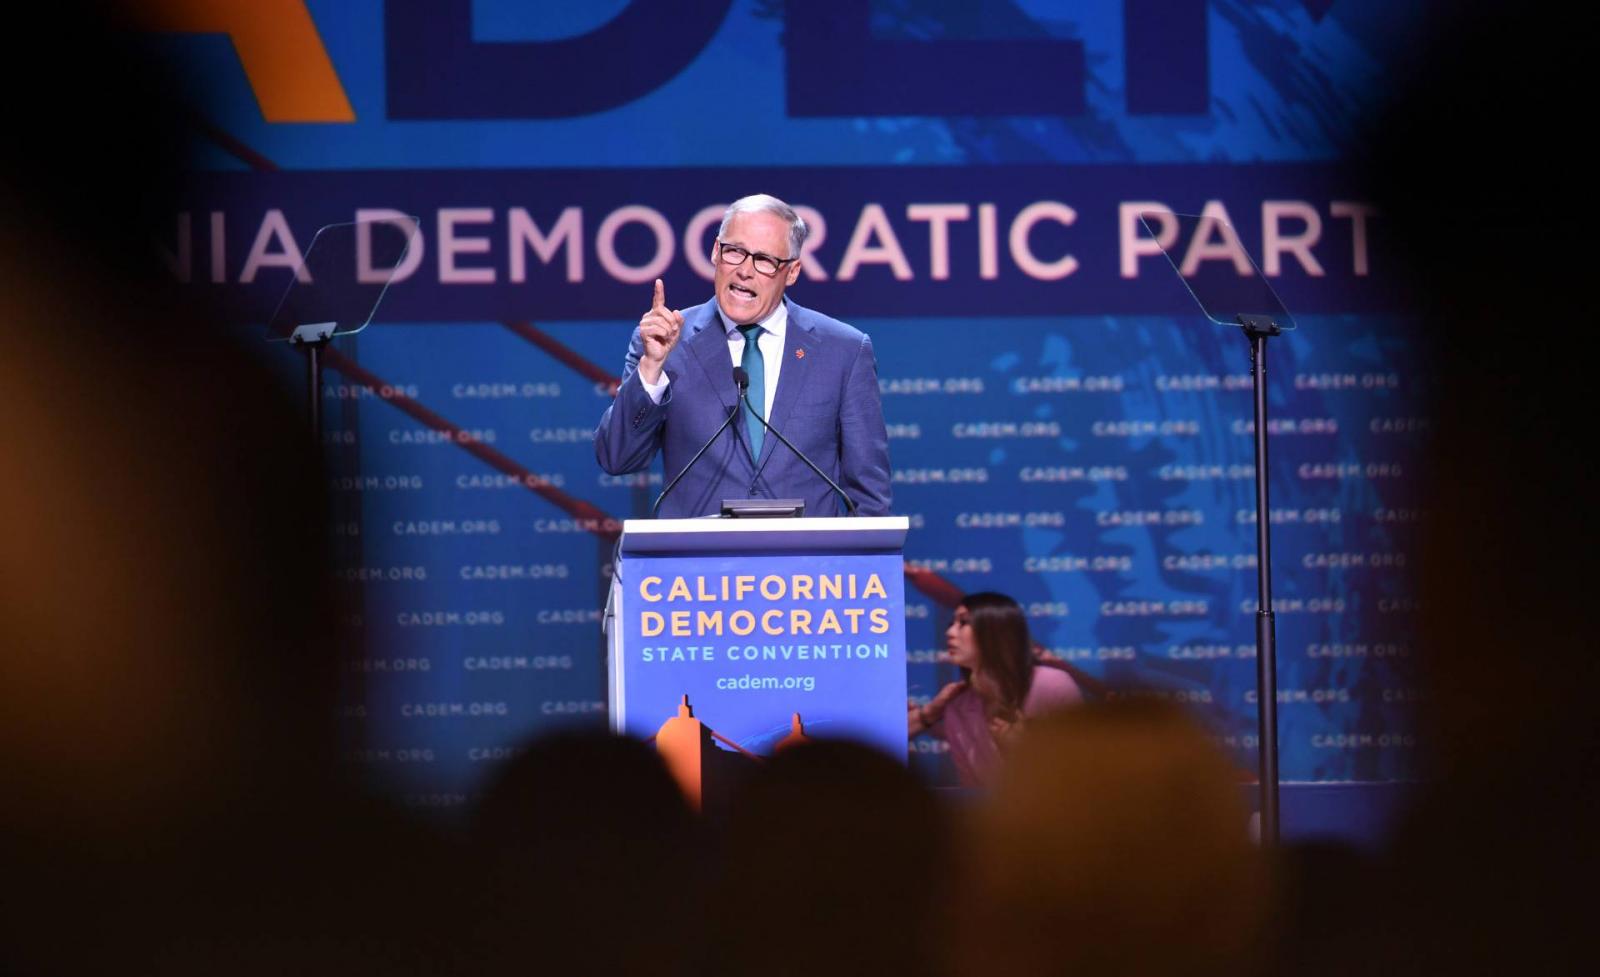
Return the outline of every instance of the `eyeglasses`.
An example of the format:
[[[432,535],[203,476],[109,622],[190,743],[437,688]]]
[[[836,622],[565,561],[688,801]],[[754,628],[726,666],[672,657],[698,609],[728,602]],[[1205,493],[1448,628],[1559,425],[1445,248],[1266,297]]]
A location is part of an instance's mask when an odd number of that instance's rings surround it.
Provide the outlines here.
[[[760,252],[752,252],[739,246],[725,243],[719,239],[717,243],[720,259],[724,264],[735,267],[743,264],[746,259],[750,259],[756,271],[767,276],[775,275],[784,266],[797,260],[796,258],[779,258]]]

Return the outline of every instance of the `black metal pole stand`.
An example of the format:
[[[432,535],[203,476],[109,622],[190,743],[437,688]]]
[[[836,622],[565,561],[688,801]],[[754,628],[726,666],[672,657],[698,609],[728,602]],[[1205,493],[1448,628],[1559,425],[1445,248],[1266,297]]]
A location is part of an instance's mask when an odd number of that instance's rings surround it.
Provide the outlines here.
[[[308,415],[313,443],[317,451],[322,451],[323,429],[323,418],[321,393],[322,381],[322,352],[329,342],[332,336],[306,340],[297,335],[291,338],[290,343],[305,350],[307,361],[308,403]]]
[[[1275,845],[1279,839],[1279,782],[1276,701],[1275,619],[1271,595],[1270,512],[1268,493],[1267,395],[1266,390],[1266,340],[1282,331],[1268,316],[1240,315],[1239,319],[1250,345],[1251,369],[1254,391],[1256,524],[1258,568],[1258,604],[1255,621],[1257,652],[1260,826],[1260,837],[1263,845]]]

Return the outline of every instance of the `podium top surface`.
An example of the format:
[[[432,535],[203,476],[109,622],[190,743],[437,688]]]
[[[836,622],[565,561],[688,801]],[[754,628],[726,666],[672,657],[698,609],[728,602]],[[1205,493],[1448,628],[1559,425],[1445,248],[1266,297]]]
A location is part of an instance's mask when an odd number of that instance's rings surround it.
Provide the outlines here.
[[[897,551],[903,549],[910,522],[906,516],[884,516],[876,517],[750,518],[629,519],[623,522],[622,553],[656,554],[731,551],[800,552],[812,550]]]

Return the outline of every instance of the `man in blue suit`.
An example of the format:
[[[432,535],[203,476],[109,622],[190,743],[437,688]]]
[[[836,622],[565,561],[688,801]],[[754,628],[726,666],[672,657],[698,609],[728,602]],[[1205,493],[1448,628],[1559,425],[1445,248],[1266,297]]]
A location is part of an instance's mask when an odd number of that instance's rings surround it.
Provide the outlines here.
[[[833,490],[749,413],[753,407],[848,494],[862,515],[884,515],[890,512],[891,492],[886,433],[871,342],[864,332],[786,300],[783,291],[797,280],[807,225],[786,203],[766,194],[737,200],[725,213],[711,257],[714,268],[714,300],[680,312],[666,307],[662,281],[656,280],[653,304],[632,336],[620,388],[595,433],[596,459],[606,472],[617,475],[645,470],[660,449],[669,483],[728,418],[738,399],[733,368],[742,366],[751,378],[749,392],[738,419],[712,445],[661,504],[662,517],[690,517],[719,512],[722,499],[804,498],[806,515],[841,515],[846,509]]]

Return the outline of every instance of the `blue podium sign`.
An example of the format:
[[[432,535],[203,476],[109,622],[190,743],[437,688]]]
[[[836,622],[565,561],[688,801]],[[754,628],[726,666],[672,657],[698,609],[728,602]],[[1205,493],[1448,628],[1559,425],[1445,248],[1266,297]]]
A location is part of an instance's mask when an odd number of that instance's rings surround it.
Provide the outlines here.
[[[721,745],[714,748],[756,756],[770,755],[786,739],[795,735],[850,738],[904,757],[906,688],[903,547],[906,517],[782,520],[639,520],[626,522],[613,588],[610,657],[610,712],[615,730],[644,739],[656,737],[670,720],[695,720]]]

